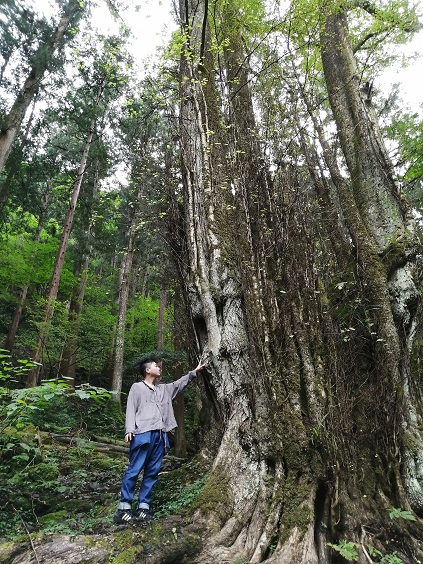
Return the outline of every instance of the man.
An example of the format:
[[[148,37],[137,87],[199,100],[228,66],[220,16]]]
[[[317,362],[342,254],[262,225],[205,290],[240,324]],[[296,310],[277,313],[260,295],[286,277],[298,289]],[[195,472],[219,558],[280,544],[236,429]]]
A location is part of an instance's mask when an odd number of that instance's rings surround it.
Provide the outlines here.
[[[152,519],[149,509],[152,491],[157,479],[163,457],[169,446],[167,433],[177,426],[173,410],[172,401],[205,366],[200,363],[195,369],[176,381],[168,384],[156,384],[156,380],[160,377],[161,370],[156,361],[148,359],[140,362],[141,381],[133,384],[129,392],[126,411],[126,427],[125,442],[130,442],[129,464],[122,481],[120,502],[113,519],[115,523],[127,523],[132,522],[145,523]],[[134,495],[137,479],[143,468],[144,472],[139,493],[137,507],[134,513],[130,512]]]

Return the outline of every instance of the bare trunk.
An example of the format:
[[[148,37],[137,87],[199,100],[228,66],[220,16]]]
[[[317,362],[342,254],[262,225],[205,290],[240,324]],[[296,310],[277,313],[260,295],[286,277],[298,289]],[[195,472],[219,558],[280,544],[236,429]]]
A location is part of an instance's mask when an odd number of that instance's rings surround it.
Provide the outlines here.
[[[13,349],[15,340],[21,317],[24,307],[28,290],[29,288],[29,284],[25,284],[23,288],[19,297],[19,301],[18,305],[15,310],[9,330],[4,344],[4,348],[10,351],[14,350]]]
[[[54,33],[51,38],[39,47],[39,51],[34,57],[35,61],[9,113],[5,118],[4,125],[0,134],[0,171],[2,170],[11,150],[13,144],[18,134],[26,112],[39,87],[41,81],[47,69],[51,63],[54,54],[64,41],[64,37],[66,32],[72,24],[76,14],[81,10],[81,4],[76,0],[70,0],[65,8],[64,13]]]
[[[35,98],[34,100],[30,116],[28,120],[26,128],[20,144],[19,150],[13,163],[9,170],[8,174],[0,190],[0,206],[3,206],[5,204],[13,179],[21,164],[22,155],[25,147],[28,141],[29,134],[34,114],[35,106]]]
[[[4,54],[3,53],[4,62],[0,69],[0,85],[2,84],[5,71],[13,54],[13,51],[15,50],[11,50]]]
[[[128,301],[130,280],[134,250],[134,239],[135,235],[133,226],[131,226],[128,238],[128,246],[122,260],[121,272],[118,301],[118,314],[115,343],[114,352],[114,364],[110,390],[118,393],[112,396],[115,401],[120,401],[120,394],[122,387],[122,380],[126,322],[127,305]]]
[[[141,290],[141,294],[143,297],[147,297],[147,292],[149,277],[149,267],[147,266],[143,271],[142,283]]]
[[[167,292],[165,288],[161,288],[160,292],[159,305],[158,320],[157,343],[157,349],[159,350],[163,348],[163,341],[164,321],[164,317],[167,299]]]
[[[79,278],[79,282],[77,290],[73,296],[70,304],[68,317],[70,324],[70,333],[67,335],[59,368],[59,375],[65,376],[69,385],[75,387],[76,367],[76,359],[78,347],[78,337],[85,290],[88,274],[89,254],[86,254],[83,259],[82,266],[82,272],[76,274]]]
[[[59,373],[67,377],[69,385],[75,387],[76,368],[79,332],[86,284],[88,276],[89,259],[92,250],[92,246],[89,242],[92,234],[91,224],[87,230],[85,236],[86,242],[84,245],[85,249],[85,253],[82,257],[82,269],[81,263],[77,266],[75,274],[79,279],[78,287],[72,297],[70,304],[68,318],[71,326],[70,331],[66,337],[59,369]],[[98,161],[97,163],[94,178],[92,199],[96,200],[99,179],[98,176]],[[89,220],[91,223],[91,212]]]
[[[174,401],[174,411],[177,424],[175,431],[175,437],[174,452],[175,456],[182,458],[186,458],[187,454],[187,450],[185,430],[185,405],[183,392],[176,397]],[[181,335],[181,322],[184,314],[182,300],[181,290],[179,285],[176,281],[176,285],[174,297],[174,322],[173,326],[174,338],[174,349],[176,353],[181,352],[183,349]],[[177,362],[174,369],[174,380],[180,379],[183,375],[183,369],[182,362]]]

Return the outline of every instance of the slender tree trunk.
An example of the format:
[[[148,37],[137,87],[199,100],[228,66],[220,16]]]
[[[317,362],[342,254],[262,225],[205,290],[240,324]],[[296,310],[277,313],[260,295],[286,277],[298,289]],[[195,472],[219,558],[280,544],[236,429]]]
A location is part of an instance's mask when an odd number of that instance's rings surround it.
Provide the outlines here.
[[[92,234],[91,224],[86,231],[85,235],[86,243],[82,246],[86,249],[82,257],[82,268],[80,268],[81,264],[78,264],[75,274],[79,279],[78,287],[72,297],[70,305],[68,319],[70,323],[70,330],[66,337],[59,369],[59,373],[68,378],[69,385],[75,387],[76,367],[78,344],[78,338],[86,284],[88,276],[88,272],[89,260],[92,248],[90,240]],[[98,164],[97,162],[94,178],[92,200],[96,200],[99,179],[98,176]],[[91,223],[91,212],[89,219]]]
[[[15,310],[9,330],[4,344],[4,348],[10,351],[14,350],[13,349],[17,331],[26,300],[27,293],[29,288],[29,284],[25,284],[21,291],[19,298],[19,303]]]
[[[183,458],[187,458],[187,450],[185,426],[185,402],[183,393],[180,393],[175,399],[173,403],[174,407],[174,412],[177,425],[175,432],[174,441],[175,439],[173,452],[176,457]],[[183,376],[182,364],[178,363],[175,368],[174,373],[175,380]]]
[[[13,50],[11,50],[6,53],[8,54],[3,54],[4,60],[4,62],[0,69],[0,85],[2,84],[5,71],[11,58],[13,54]]]
[[[167,297],[167,291],[163,286],[160,290],[159,305],[158,320],[157,343],[157,349],[159,350],[163,348],[163,342],[164,320],[164,316],[166,307]]]
[[[150,273],[148,265],[149,256],[147,254],[147,262],[146,260],[147,265],[143,270],[142,282],[141,289],[141,294],[143,297],[147,297],[147,292],[149,277]]]
[[[66,339],[60,364],[59,371],[59,375],[65,376],[69,385],[75,387],[76,367],[78,344],[78,339],[85,289],[88,276],[89,255],[88,253],[83,257],[82,266],[82,272],[77,272],[75,276],[79,276],[79,280],[78,287],[71,300],[69,310],[70,331]]]
[[[125,337],[127,305],[129,293],[130,279],[134,250],[134,239],[135,235],[133,226],[131,226],[128,238],[128,247],[122,258],[122,265],[121,269],[122,275],[120,283],[118,301],[118,314],[115,345],[113,374],[110,387],[111,391],[119,392],[111,397],[116,401],[120,401],[120,394],[122,387],[123,365]]]
[[[38,90],[41,81],[45,73],[52,61],[54,53],[59,49],[64,42],[66,33],[73,23],[77,15],[81,10],[81,3],[77,0],[70,0],[66,6],[62,17],[55,31],[49,40],[41,44],[38,51],[34,56],[34,62],[27,78],[9,112],[4,120],[4,125],[0,133],[0,171],[2,170],[11,150],[13,144],[18,134],[27,109]]]
[[[108,383],[109,389],[112,389],[114,368],[115,364],[115,354],[118,320],[116,319],[111,335],[103,372]],[[114,312],[116,312],[116,316],[118,316],[119,307],[120,289],[121,289],[124,277],[125,262],[122,258],[120,266],[117,284],[117,290],[114,307],[115,306]],[[113,257],[112,267],[115,269],[118,260],[117,251],[116,251]]]
[[[54,311],[55,303],[58,291],[61,274],[63,267],[68,243],[72,227],[77,202],[83,178],[94,133],[94,122],[93,122],[86,142],[73,189],[68,212],[65,219],[62,235],[58,250],[51,280],[47,294],[47,302],[43,322],[40,331],[37,345],[33,359],[37,366],[28,373],[27,384],[28,387],[36,386],[42,358],[42,353],[47,341],[50,326]],[[96,100],[98,104],[99,96]]]

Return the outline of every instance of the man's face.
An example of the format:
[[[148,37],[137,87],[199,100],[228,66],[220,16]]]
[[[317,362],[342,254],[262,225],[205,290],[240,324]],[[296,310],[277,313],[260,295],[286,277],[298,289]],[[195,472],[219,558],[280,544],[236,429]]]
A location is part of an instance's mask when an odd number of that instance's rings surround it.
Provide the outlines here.
[[[156,378],[160,377],[161,371],[161,370],[160,366],[154,361],[150,363],[150,367],[148,368],[146,368],[146,374],[155,378]]]

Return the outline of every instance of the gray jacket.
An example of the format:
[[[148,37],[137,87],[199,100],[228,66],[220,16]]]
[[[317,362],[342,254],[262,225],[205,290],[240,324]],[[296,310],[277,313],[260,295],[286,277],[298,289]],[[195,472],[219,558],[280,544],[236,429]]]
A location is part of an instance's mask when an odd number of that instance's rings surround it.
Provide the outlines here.
[[[155,391],[147,385],[144,381],[134,383],[131,388],[128,397],[126,411],[126,433],[138,434],[154,430],[162,430],[168,432],[177,426],[172,405],[172,401],[176,396],[180,392],[186,387],[191,380],[197,376],[196,371],[190,371],[189,373],[172,383],[155,385]]]

